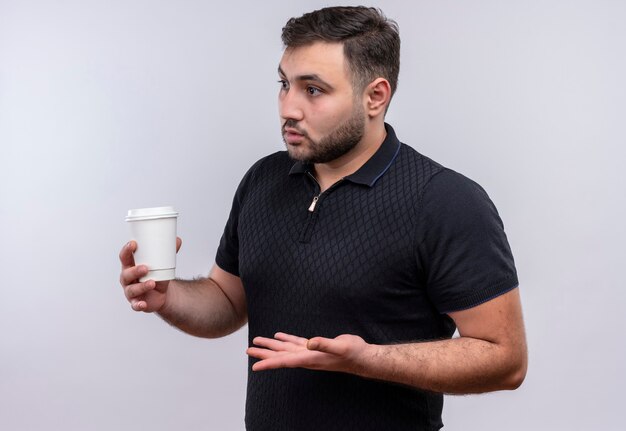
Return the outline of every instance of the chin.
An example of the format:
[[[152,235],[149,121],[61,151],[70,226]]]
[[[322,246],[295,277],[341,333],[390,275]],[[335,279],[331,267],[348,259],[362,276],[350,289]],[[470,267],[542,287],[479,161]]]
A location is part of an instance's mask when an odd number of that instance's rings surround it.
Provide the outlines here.
[[[301,151],[300,147],[296,147],[289,145],[287,145],[288,156],[295,161],[298,161],[303,163],[307,163],[309,158],[305,151]]]

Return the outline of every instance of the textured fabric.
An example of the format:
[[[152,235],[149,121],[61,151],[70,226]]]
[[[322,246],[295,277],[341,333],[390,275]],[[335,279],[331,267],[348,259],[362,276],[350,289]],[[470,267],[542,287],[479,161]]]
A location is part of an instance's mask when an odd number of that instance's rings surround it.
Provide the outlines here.
[[[245,289],[249,316],[249,343],[256,336],[272,337],[278,330],[309,338],[314,336],[335,337],[344,333],[360,335],[369,343],[386,344],[450,338],[456,328],[446,312],[469,308],[517,287],[516,271],[500,218],[485,192],[476,183],[436,163],[398,141],[392,128],[387,126],[387,138],[374,157],[356,173],[320,194],[313,212],[308,209],[320,189],[306,166],[292,162],[285,151],[261,159],[248,171],[237,190],[230,216],[215,259],[220,268],[241,277]],[[439,430],[444,396],[400,385],[365,379],[346,374],[294,369],[253,372],[249,368],[245,426],[250,430]]]

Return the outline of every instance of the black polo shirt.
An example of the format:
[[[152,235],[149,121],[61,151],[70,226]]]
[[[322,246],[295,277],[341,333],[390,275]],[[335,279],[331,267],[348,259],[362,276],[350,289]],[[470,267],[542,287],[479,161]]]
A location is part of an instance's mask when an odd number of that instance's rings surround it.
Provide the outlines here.
[[[518,284],[513,259],[499,215],[484,190],[473,181],[433,161],[398,141],[392,128],[386,124],[387,136],[378,151],[357,171],[321,193],[310,166],[291,160],[285,151],[262,158],[245,175],[235,195],[232,208],[215,260],[222,269],[241,277],[246,293],[249,322],[249,343],[256,336],[272,337],[280,331],[308,338],[316,336],[335,337],[341,334],[357,334],[370,343],[387,344],[450,338],[456,327],[447,312],[470,308],[513,289]],[[250,430],[435,430],[440,428],[443,396],[410,387],[366,379],[342,373],[289,369],[255,372],[249,371],[245,426]]]

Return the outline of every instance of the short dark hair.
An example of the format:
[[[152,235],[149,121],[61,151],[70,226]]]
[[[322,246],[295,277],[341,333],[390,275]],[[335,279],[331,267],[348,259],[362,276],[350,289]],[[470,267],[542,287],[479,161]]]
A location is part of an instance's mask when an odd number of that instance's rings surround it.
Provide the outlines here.
[[[379,77],[383,77],[390,83],[392,96],[397,87],[400,62],[400,42],[398,26],[396,22],[387,18],[380,9],[361,6],[355,7],[329,7],[305,14],[298,18],[291,18],[282,29],[282,40],[285,48],[293,48],[303,46],[321,41],[343,43],[344,53],[352,74],[354,87],[362,91],[370,82]]]

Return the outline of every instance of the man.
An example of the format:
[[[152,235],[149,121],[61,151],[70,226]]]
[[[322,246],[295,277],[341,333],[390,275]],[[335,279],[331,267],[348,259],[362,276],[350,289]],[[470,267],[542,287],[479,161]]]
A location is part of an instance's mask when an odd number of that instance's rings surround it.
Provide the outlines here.
[[[500,219],[491,201],[479,185],[423,156],[399,141],[384,117],[397,83],[400,41],[396,25],[375,9],[360,7],[326,8],[289,21],[283,30],[284,53],[279,65],[279,109],[286,150],[259,160],[242,179],[209,278],[193,281],[137,282],[148,268],[134,265],[132,253],[137,245],[132,241],[119,253],[122,264],[121,284],[134,311],[158,312],[166,321],[191,334],[210,338],[228,335],[249,322],[249,372],[245,425],[252,430],[440,430],[443,393],[465,394],[517,388],[525,377],[527,356],[516,271]],[[450,339],[457,327],[461,337]]]

